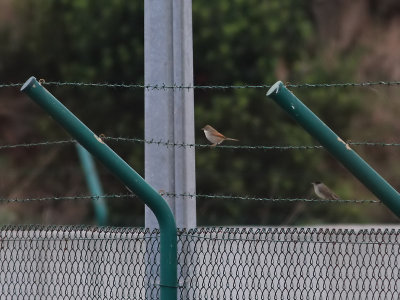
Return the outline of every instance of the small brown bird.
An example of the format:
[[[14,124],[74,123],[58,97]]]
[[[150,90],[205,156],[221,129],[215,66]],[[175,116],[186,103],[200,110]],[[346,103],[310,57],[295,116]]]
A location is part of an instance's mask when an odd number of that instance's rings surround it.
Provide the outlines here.
[[[211,147],[215,147],[217,145],[222,143],[223,141],[228,140],[235,141],[239,141],[239,140],[231,138],[226,137],[220,133],[210,125],[206,125],[206,126],[201,129],[204,131],[204,132],[207,139],[212,143]]]
[[[326,185],[321,182],[317,181],[318,182],[312,182],[313,188],[314,186],[314,191],[317,196],[322,199],[329,200],[338,200],[341,198],[337,195],[326,186]]]

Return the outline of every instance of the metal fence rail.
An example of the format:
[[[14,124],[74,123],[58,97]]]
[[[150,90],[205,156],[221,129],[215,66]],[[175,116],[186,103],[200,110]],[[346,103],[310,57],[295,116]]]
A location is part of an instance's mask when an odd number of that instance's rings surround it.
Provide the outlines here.
[[[179,299],[400,299],[400,232],[398,228],[384,229],[252,228],[201,228],[194,230],[180,230],[178,243],[179,279]],[[159,262],[149,258],[159,251],[159,232],[137,228],[110,228],[67,226],[0,226],[0,299],[145,299],[158,294],[159,280],[151,274],[158,274]]]

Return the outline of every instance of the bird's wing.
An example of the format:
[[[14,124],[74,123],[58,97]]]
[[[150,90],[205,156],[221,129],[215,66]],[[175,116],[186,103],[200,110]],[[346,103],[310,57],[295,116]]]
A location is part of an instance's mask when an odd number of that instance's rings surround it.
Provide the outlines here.
[[[217,130],[213,131],[213,134],[218,137],[225,139],[226,139],[226,137],[217,131],[215,131]]]
[[[340,198],[338,195],[332,192],[333,199],[335,200],[339,200]]]
[[[339,196],[337,195],[325,185],[322,185],[320,188],[322,193],[326,195],[328,197],[326,198],[331,198],[333,200],[338,200],[339,198]]]

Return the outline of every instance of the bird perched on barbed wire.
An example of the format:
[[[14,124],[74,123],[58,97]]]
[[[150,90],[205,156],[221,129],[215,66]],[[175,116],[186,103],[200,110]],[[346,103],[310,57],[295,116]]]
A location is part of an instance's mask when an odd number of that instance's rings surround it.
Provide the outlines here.
[[[338,200],[341,198],[337,195],[327,187],[324,183],[318,181],[316,182],[312,182],[312,186],[313,184],[315,194],[320,198],[326,200]]]
[[[211,147],[214,147],[219,144],[226,140],[235,141],[239,141],[239,140],[231,138],[226,137],[220,133],[210,125],[206,125],[206,126],[201,129],[204,131],[204,132],[207,139],[212,143]]]

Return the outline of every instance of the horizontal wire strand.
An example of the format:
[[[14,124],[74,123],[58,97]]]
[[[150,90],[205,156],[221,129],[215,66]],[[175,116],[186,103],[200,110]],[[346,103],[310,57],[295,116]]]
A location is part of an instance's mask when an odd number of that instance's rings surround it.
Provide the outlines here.
[[[334,244],[338,245],[342,244],[371,245],[399,245],[399,242],[385,241],[354,241],[346,240],[336,241],[338,240],[333,241],[310,239],[276,239],[272,238],[268,239],[253,239],[245,237],[243,238],[223,237],[221,238],[217,237],[203,236],[196,234],[186,233],[181,235],[189,237],[206,240],[230,241],[255,242],[292,243],[305,243],[310,244],[308,243],[317,244]]]
[[[277,202],[296,202],[341,203],[382,203],[378,200],[354,200],[350,199],[328,200],[319,199],[297,198],[270,198],[243,196],[218,195],[196,194],[184,194],[164,193],[165,196],[172,197],[194,197],[208,199],[246,200],[254,201]],[[21,198],[12,199],[0,198],[0,203],[7,203],[39,201],[70,200],[92,199],[109,198],[119,198],[136,197],[135,195],[129,194],[113,194],[109,195],[101,195],[97,196],[85,195],[54,197]],[[169,142],[153,141],[148,141],[141,139],[134,138],[110,137],[102,137],[106,140],[129,142],[152,143],[160,145],[175,146],[204,147],[208,147],[211,145],[195,144],[178,144]],[[324,147],[315,145],[313,146],[218,146],[224,148],[263,149],[276,149],[280,150],[297,149],[320,149]],[[19,147],[31,147],[69,144],[77,142],[74,140],[61,140],[63,141],[42,142],[21,144],[9,145],[1,145],[0,149],[11,149]],[[381,146],[400,146],[400,144],[390,143],[357,142],[349,144],[356,145]]]
[[[215,195],[205,194],[184,194],[166,193],[163,195],[173,197],[177,196],[178,197],[182,197],[212,199],[216,199],[239,200],[261,201],[270,202],[307,202],[330,203],[382,203],[378,200],[366,200],[340,199],[332,200],[328,199],[300,198],[284,198],[272,197],[268,198],[262,197],[242,196],[224,195],[219,195],[213,194]]]
[[[317,145],[272,145],[268,146],[264,145],[219,145],[214,148],[231,149],[260,150],[300,150],[323,149],[323,146]],[[160,146],[175,147],[184,147],[209,148],[211,144],[195,144],[177,143],[168,141],[156,140],[148,140],[137,138],[115,137],[102,137],[102,139],[106,141],[119,142],[142,143],[147,144],[155,144]],[[70,139],[71,140],[47,141],[4,145],[0,145],[0,150],[19,148],[24,148],[46,146],[70,144],[76,143],[76,140]],[[399,147],[400,143],[394,143],[376,142],[366,141],[364,142],[348,142],[349,145],[356,146],[395,147]]]
[[[157,90],[180,89],[268,89],[273,85],[196,85],[185,85],[171,84],[173,85],[163,84],[150,85],[138,84],[112,83],[96,83],[74,82],[64,82],[51,81],[47,82],[44,82],[43,85],[58,86],[88,87],[118,88],[140,89]],[[400,81],[374,81],[376,82],[367,81],[365,82],[354,82],[332,83],[319,83],[311,84],[313,83],[285,84],[287,88],[323,88],[346,87],[360,87],[383,86],[400,86]],[[20,87],[25,83],[0,83],[0,88]]]
[[[271,238],[260,238],[238,237],[224,236],[227,235],[248,235],[248,233],[207,232],[204,236],[197,233],[185,232],[178,232],[178,236],[189,238],[205,240],[227,241],[250,242],[262,242],[285,243],[301,243],[324,244],[333,244],[338,245],[342,244],[371,245],[399,245],[399,242],[387,241],[365,241],[343,240],[323,240],[324,237],[304,238],[290,236],[292,237],[285,239],[274,237],[285,232],[272,232],[250,233],[254,235],[258,234],[271,235]],[[117,232],[118,236],[88,237],[66,237],[62,236],[40,237],[33,237],[29,236],[23,237],[19,236],[9,237],[0,237],[1,242],[27,241],[31,242],[36,241],[56,241],[61,243],[65,246],[76,241],[89,241],[120,240],[135,241],[140,240],[159,239],[159,235],[145,236],[125,236]],[[298,235],[305,234],[301,232],[297,232]],[[321,235],[322,234],[317,232],[313,234]],[[216,236],[207,236],[213,234],[218,235]],[[222,234],[222,238],[217,236]]]
[[[366,199],[362,200],[344,199],[331,200],[327,199],[299,198],[283,198],[273,197],[269,198],[246,196],[221,195],[213,194],[190,194],[180,193],[180,194],[164,192],[160,195],[168,197],[183,197],[192,198],[213,199],[236,200],[258,201],[263,202],[300,202],[319,203],[332,204],[337,203],[360,204],[378,204],[382,202],[378,200]],[[84,195],[66,196],[48,197],[26,198],[13,198],[15,199],[0,198],[0,203],[19,203],[30,202],[49,201],[72,200],[86,200],[91,199],[95,200],[102,199],[113,199],[136,198],[138,197],[133,194],[106,194],[104,195]]]
[[[41,146],[45,146],[58,145],[75,143],[77,141],[70,139],[72,140],[68,140],[50,141],[37,142],[29,143],[25,143],[6,145],[0,145],[0,150],[6,149],[23,148],[36,147]]]

